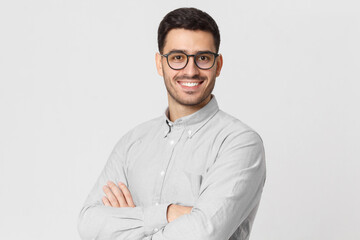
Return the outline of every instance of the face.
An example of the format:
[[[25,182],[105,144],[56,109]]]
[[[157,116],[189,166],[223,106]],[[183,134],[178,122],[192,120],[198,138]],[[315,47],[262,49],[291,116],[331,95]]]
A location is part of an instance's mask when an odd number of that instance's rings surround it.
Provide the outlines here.
[[[209,102],[211,97],[211,93],[215,85],[215,78],[220,75],[222,64],[222,57],[220,54],[216,59],[214,66],[212,68],[205,70],[200,69],[195,65],[193,57],[190,57],[186,67],[180,70],[174,70],[169,67],[166,58],[157,53],[156,56],[156,62],[159,75],[163,76],[168,94],[169,104],[179,104],[185,106],[202,106]],[[179,50],[184,52],[187,54],[195,54],[201,51],[207,51],[216,52],[212,33],[198,30],[173,29],[168,32],[163,50],[163,54]]]

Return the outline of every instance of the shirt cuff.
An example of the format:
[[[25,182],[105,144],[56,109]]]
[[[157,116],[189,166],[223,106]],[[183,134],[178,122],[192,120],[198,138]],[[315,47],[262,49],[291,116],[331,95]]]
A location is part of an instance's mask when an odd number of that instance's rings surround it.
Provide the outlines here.
[[[161,228],[165,226],[168,223],[167,218],[167,210],[168,206],[172,203],[165,203],[167,204],[163,204],[146,207],[144,209],[144,224],[145,232],[149,234],[152,234],[156,232]]]

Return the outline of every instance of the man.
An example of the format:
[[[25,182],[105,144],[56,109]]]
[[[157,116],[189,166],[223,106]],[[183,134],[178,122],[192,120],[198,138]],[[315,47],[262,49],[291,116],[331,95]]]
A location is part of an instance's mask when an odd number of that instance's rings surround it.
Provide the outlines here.
[[[211,94],[223,64],[223,58],[218,53],[220,41],[219,30],[214,20],[206,13],[194,8],[181,8],[168,13],[161,22],[158,31],[158,41],[159,51],[156,55],[156,64],[158,72],[164,79],[168,97],[168,107],[164,115],[136,127],[123,136],[116,145],[105,167],[88,197],[80,213],[78,229],[82,239],[156,239],[207,240],[248,239],[252,224],[256,213],[265,179],[265,159],[262,141],[258,134],[245,124],[224,112],[219,110],[215,96]]]

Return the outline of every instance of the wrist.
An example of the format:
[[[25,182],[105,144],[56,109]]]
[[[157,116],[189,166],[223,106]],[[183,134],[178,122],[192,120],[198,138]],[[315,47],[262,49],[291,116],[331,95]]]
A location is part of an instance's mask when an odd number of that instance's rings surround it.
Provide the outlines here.
[[[167,219],[169,223],[173,221],[177,218],[180,217],[185,214],[189,214],[191,212],[192,208],[192,207],[183,206],[174,204],[170,204],[168,207],[167,212]]]
[[[173,210],[173,208],[174,204],[170,204],[167,209],[167,219],[168,223],[172,222],[174,220],[173,215],[174,215]]]

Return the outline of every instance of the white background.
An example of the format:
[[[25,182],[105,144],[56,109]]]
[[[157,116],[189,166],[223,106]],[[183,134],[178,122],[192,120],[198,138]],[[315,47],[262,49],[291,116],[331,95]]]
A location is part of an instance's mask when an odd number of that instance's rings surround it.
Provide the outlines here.
[[[358,1],[311,0],[203,1],[124,1],[55,0],[16,1],[1,0],[0,5],[0,239],[32,239],[36,240],[79,239],[77,231],[77,216],[86,197],[101,171],[114,145],[123,134],[138,124],[162,114],[168,104],[162,78],[156,74],[154,58],[157,47],[157,27],[164,15],[177,7],[194,6],[208,12],[218,22],[222,39],[220,50],[224,58],[224,66],[214,91],[221,109],[235,116],[258,131],[264,140],[267,160],[267,179],[261,203],[251,236],[251,240],[317,240],[360,239],[360,152],[359,74],[360,60],[360,9]]]

